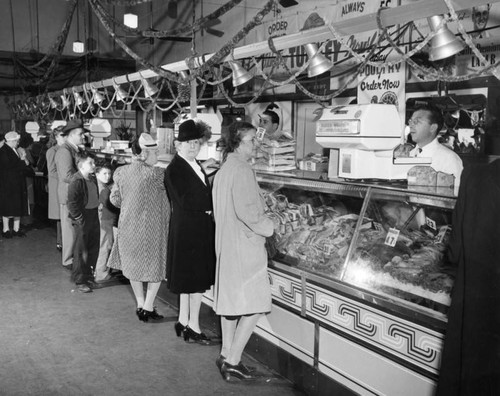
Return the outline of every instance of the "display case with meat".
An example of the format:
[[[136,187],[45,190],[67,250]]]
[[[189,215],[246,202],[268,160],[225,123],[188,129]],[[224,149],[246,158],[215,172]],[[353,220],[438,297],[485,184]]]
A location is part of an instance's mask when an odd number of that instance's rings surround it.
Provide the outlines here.
[[[337,201],[320,193],[312,193],[306,194],[302,191],[294,191],[288,188],[285,195],[280,191],[268,191],[264,193],[269,215],[275,223],[274,248],[271,249],[275,259],[287,264],[326,275],[333,278],[338,278],[346,257],[357,223],[359,215],[348,209],[341,201]],[[359,211],[362,201],[358,200],[358,204],[353,206]]]
[[[436,311],[445,312],[450,303],[450,294],[453,284],[453,278],[442,270],[450,231],[450,213],[415,206],[410,210],[405,209],[409,205],[402,203],[398,204],[374,201],[368,208],[365,217],[377,219],[372,221],[373,226],[369,229],[360,230],[355,250],[347,265],[345,275],[342,280],[357,286],[377,293],[411,302]],[[398,218],[394,217],[394,211],[383,210],[388,205],[396,208],[399,204]]]

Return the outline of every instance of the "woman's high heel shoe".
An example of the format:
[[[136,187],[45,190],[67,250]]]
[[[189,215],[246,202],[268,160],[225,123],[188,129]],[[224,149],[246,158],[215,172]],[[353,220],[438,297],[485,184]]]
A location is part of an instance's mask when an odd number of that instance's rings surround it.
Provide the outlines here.
[[[141,314],[142,308],[137,308],[136,310],[136,314],[139,319],[140,321],[141,319]]]
[[[185,330],[186,330],[187,326],[182,325],[181,323],[177,321],[174,326],[174,327],[177,337],[181,337],[181,334],[182,336]]]
[[[139,309],[137,310],[137,314],[138,316],[140,321],[144,322],[148,322],[151,312],[143,309]]]
[[[194,331],[188,326],[186,326],[183,334],[184,336],[184,340],[188,343],[190,339],[199,344],[204,345],[212,345],[212,343],[211,339],[207,337],[204,333],[198,333]]]
[[[224,361],[220,369],[220,372],[224,380],[229,381],[232,376],[233,376],[242,380],[254,380],[263,376],[259,375],[256,371],[252,371],[247,367],[243,364],[241,362],[237,365],[232,365]]]

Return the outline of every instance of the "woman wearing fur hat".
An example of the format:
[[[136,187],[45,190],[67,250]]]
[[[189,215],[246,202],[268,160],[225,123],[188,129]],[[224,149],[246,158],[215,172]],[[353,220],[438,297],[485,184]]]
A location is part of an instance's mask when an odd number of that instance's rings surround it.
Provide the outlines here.
[[[203,345],[210,345],[211,341],[201,330],[199,324],[199,314],[203,293],[213,285],[215,276],[214,225],[212,217],[212,206],[211,187],[207,176],[202,166],[196,159],[202,145],[207,139],[205,132],[207,128],[202,124],[188,119],[180,125],[178,137],[176,143],[177,153],[165,171],[165,184],[172,207],[172,214],[169,234],[167,268],[167,286],[171,291],[180,295],[179,312],[178,322],[174,325],[177,336],[183,335],[185,341],[191,340]]]
[[[108,262],[108,267],[121,270],[124,276],[129,279],[136,299],[137,306],[136,313],[139,319],[144,322],[163,319],[154,306],[154,302],[162,281],[165,277],[167,250],[168,225],[170,216],[170,206],[163,182],[165,169],[153,166],[157,163],[158,145],[149,134],[143,133],[138,140],[138,146],[133,147],[136,155],[130,165],[122,166],[115,171],[114,178],[115,183],[110,194],[110,200],[113,205],[120,209],[120,214],[117,233]],[[147,286],[147,292],[144,294],[144,282]]]

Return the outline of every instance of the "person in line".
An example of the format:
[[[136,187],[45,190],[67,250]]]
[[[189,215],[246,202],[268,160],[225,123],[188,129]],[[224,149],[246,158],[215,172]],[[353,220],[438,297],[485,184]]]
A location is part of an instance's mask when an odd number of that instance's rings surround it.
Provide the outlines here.
[[[249,162],[255,154],[256,128],[252,124],[245,122],[236,122],[229,126],[227,133],[223,137],[224,144],[223,153],[223,164],[214,179],[213,194],[214,212],[216,228],[215,242],[216,254],[216,275],[214,289],[214,311],[221,316],[222,342],[221,353],[216,362],[224,379],[229,381],[232,376],[245,380],[255,379],[258,375],[241,362],[242,353],[259,319],[271,310],[271,292],[267,270],[267,253],[265,247],[265,239],[273,234],[273,221],[265,215],[265,205],[254,173]]]
[[[95,282],[100,283],[105,283],[112,280],[109,267],[107,267],[107,262],[113,245],[114,237],[114,229],[116,228],[118,219],[118,211],[111,203],[109,199],[112,187],[112,175],[113,171],[111,165],[106,162],[98,165],[95,172],[98,184],[99,196],[99,208],[100,238],[99,255],[96,263],[94,277]]]
[[[14,131],[10,131],[5,136],[5,143],[0,149],[0,214],[2,218],[3,229],[2,234],[3,238],[24,237],[27,235],[20,229],[20,224],[21,216],[25,216],[29,214],[28,194],[27,188],[26,177],[34,175],[33,169],[29,166],[29,162],[26,157],[26,153],[23,149],[19,148],[20,135]],[[12,231],[10,228],[10,218],[13,222]]]
[[[62,264],[65,269],[71,270],[73,261],[74,233],[73,225],[69,216],[67,205],[68,193],[68,187],[74,174],[78,171],[76,164],[76,155],[80,150],[79,146],[83,144],[86,129],[84,129],[83,121],[78,119],[68,121],[62,129],[61,136],[66,137],[66,141],[60,146],[55,155],[55,161],[58,177],[58,198],[60,206],[60,213],[62,244]]]
[[[76,155],[76,160],[78,171],[73,177],[68,187],[68,197],[67,204],[69,216],[72,221],[75,239],[74,244],[73,258],[72,279],[75,283],[79,292],[85,293],[92,292],[92,289],[99,288],[99,285],[94,282],[93,270],[96,264],[99,251],[100,225],[99,227],[98,210],[99,200],[97,183],[94,175],[95,167],[95,163],[93,158],[88,152],[81,152]]]
[[[46,153],[46,157],[48,177],[48,219],[55,220],[56,226],[56,249],[62,252],[61,220],[60,222],[60,207],[57,193],[58,185],[58,177],[55,159],[55,155],[59,147],[63,145],[66,139],[66,137],[62,135],[62,126],[58,126],[52,131],[50,139],[50,146]]]
[[[436,396],[458,395],[500,395],[500,337],[498,331],[500,327],[500,292],[498,288],[500,281],[499,265],[500,261],[500,159],[490,163],[464,168],[457,201],[453,213],[448,255],[449,262],[456,276],[449,311]]]
[[[211,340],[201,331],[199,323],[199,315],[203,293],[213,285],[215,274],[215,259],[214,240],[215,228],[212,216],[213,209],[212,205],[211,186],[207,176],[200,162],[195,159],[200,151],[201,145],[206,142],[206,137],[201,125],[191,120],[187,120],[180,125],[176,145],[177,153],[165,171],[165,184],[172,208],[169,233],[167,263],[167,286],[172,292],[180,295],[178,322],[174,325],[177,336],[183,335],[186,341],[192,340],[200,344],[211,345]]]
[[[131,164],[120,167],[114,173],[114,183],[110,197],[111,204],[120,209],[117,233],[108,262],[108,267],[121,270],[124,276],[129,280],[135,296],[137,306],[136,311],[139,320],[147,323],[149,319],[159,320],[164,318],[156,310],[154,302],[162,281],[166,274],[167,246],[168,228],[171,211],[164,184],[164,169],[154,166],[157,162],[158,145],[149,134],[142,133],[138,141],[138,145],[132,145],[135,153]],[[143,283],[147,283],[147,291],[145,296]]]
[[[408,122],[410,129],[410,133],[412,140],[416,145],[414,149],[409,152],[410,157],[430,157],[432,161],[430,166],[436,171],[451,174],[455,177],[455,193],[458,192],[463,165],[460,157],[452,150],[438,141],[438,135],[444,124],[444,119],[440,110],[433,106],[428,105],[419,107],[413,112],[411,117]]]

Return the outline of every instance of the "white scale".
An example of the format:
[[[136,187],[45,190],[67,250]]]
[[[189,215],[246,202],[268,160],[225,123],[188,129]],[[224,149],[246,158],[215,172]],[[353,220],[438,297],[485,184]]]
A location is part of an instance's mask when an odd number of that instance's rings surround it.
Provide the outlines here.
[[[396,180],[407,179],[408,170],[417,165],[430,165],[432,158],[393,158],[393,151],[402,141],[401,121],[396,106],[388,104],[363,104],[359,105],[349,105],[324,109],[323,113],[316,125],[316,142],[326,148],[330,148],[328,178],[334,178],[338,177],[350,179],[375,179]]]

